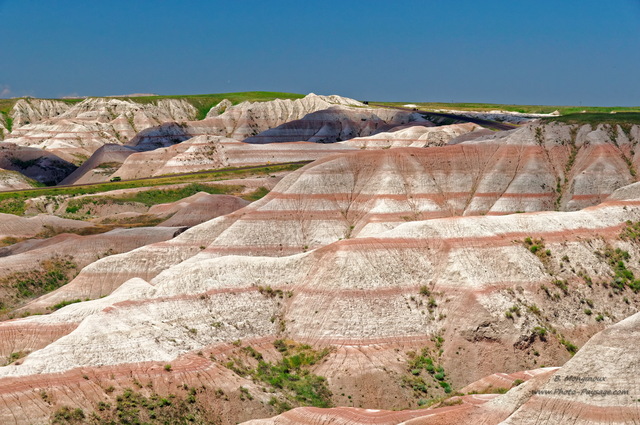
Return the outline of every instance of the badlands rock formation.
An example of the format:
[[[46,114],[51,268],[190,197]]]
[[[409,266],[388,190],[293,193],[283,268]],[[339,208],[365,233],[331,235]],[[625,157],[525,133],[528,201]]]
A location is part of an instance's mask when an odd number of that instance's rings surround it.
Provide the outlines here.
[[[523,113],[511,111],[492,110],[490,111],[469,111],[445,109],[438,109],[433,112],[439,112],[464,116],[467,117],[504,122],[520,124],[542,118],[558,117],[561,114],[557,111],[550,113]]]
[[[127,179],[137,178],[184,172],[192,172],[229,167],[236,167],[276,163],[312,160],[326,156],[336,152],[351,150],[346,146],[328,146],[302,142],[302,143],[273,144],[256,146],[219,136],[197,136],[181,143],[165,148],[160,148],[147,152],[134,153],[128,156],[120,168],[111,175]]]
[[[28,218],[20,217],[10,214],[4,214],[0,213],[0,238],[8,237],[23,238],[28,238],[33,237],[49,228],[56,232],[66,229],[79,229],[93,226],[89,223],[74,220],[70,220],[44,214]]]
[[[263,154],[261,149],[256,150],[255,158],[245,158],[252,156],[250,152],[242,153],[242,160],[215,152],[218,146],[229,142],[235,150],[243,146],[232,143],[293,120],[297,120],[315,112],[340,105],[342,109],[326,114],[323,118],[326,126],[334,128],[334,132],[347,121],[351,123],[349,128],[332,135],[332,140],[348,138],[351,130],[355,135],[371,133],[373,127],[381,125],[385,126],[419,120],[424,124],[429,124],[417,115],[397,111],[362,109],[362,104],[354,100],[337,96],[320,96],[311,94],[302,99],[292,100],[278,99],[266,102],[244,102],[234,106],[225,100],[212,109],[207,118],[201,121],[171,122],[141,131],[124,147],[107,145],[100,149],[75,173],[67,179],[65,183],[106,181],[129,155],[135,155],[126,167],[144,161],[145,167],[134,166],[136,176],[151,176],[157,168],[158,161],[171,161],[172,156],[179,156],[170,167],[185,172],[219,167],[223,164],[252,164],[316,159],[327,149],[301,147],[302,153],[291,147],[272,149],[277,152]],[[132,175],[126,168],[120,173],[114,175],[122,177]],[[151,170],[147,170],[149,161]],[[302,138],[295,141],[307,140]],[[188,144],[183,146],[188,139]]]
[[[265,144],[249,144],[218,136],[198,136],[174,145],[145,152],[133,152],[126,147],[107,145],[99,150],[69,178],[65,182],[85,183],[106,180],[115,176],[128,179],[183,172],[189,172],[228,167],[237,167],[263,164],[315,160],[331,154],[358,149],[383,149],[391,147],[413,146],[417,147],[440,146],[463,134],[479,132],[479,127],[473,124],[458,124],[449,126],[431,127],[416,123],[416,125],[394,127],[392,131],[380,133],[373,136],[354,139],[332,144],[320,144],[308,142],[300,142]],[[105,165],[111,164],[117,168],[119,162],[125,162],[115,171]],[[101,166],[95,164],[107,164]]]
[[[510,384],[501,388],[513,388],[505,395],[492,394],[455,397],[444,403],[425,410],[407,410],[399,412],[351,408],[320,409],[316,408],[298,408],[269,419],[247,421],[245,425],[334,424],[357,425],[374,424],[439,425],[467,423],[510,425],[577,424],[633,424],[638,422],[640,415],[637,399],[640,389],[637,377],[639,370],[635,348],[640,341],[640,313],[636,313],[592,337],[573,358],[560,368],[550,368],[517,374],[521,378],[517,387]],[[461,390],[464,394],[470,388],[479,388],[483,381],[498,381],[504,377],[494,375],[485,378]]]
[[[7,114],[0,113],[0,140],[3,140],[6,135],[10,133],[10,130],[27,124],[41,121],[45,119],[54,117],[63,113],[70,107],[69,103],[62,101],[42,99],[35,99],[28,98],[17,100]]]
[[[33,187],[32,182],[22,174],[18,172],[14,171],[5,170],[0,168],[0,191],[10,190],[25,189]]]
[[[126,252],[141,246],[166,240],[175,236],[183,230],[178,227],[158,227],[151,228],[116,229],[107,233],[85,236],[81,236],[74,234],[66,233],[46,239],[32,239],[9,246],[0,248],[0,278],[16,271],[24,271],[34,267],[38,262],[57,255],[66,254],[71,254],[76,265],[81,268],[103,257],[110,255]]]
[[[74,184],[95,183],[108,181],[113,173],[120,167],[127,157],[136,151],[130,147],[114,144],[107,144],[97,149],[90,158],[85,161],[72,173],[59,183],[62,184]]]
[[[420,115],[403,111],[380,109],[357,108],[344,105],[352,105],[355,101],[343,98],[318,96],[311,94],[302,99],[254,103],[244,102],[226,110],[221,115],[196,122],[191,122],[184,125],[169,124],[142,132],[129,143],[139,150],[149,150],[174,144],[200,135],[222,136],[249,143],[262,143],[294,141],[329,141],[334,142],[362,135],[369,135],[395,126],[417,121],[428,124]],[[336,105],[326,102],[327,97],[342,103]]]
[[[175,264],[194,254],[202,241],[206,241],[207,251],[217,255],[239,254],[244,255],[277,256],[296,254],[354,236],[371,236],[410,221],[465,215],[497,215],[524,211],[571,210],[599,203],[618,187],[633,181],[633,176],[624,159],[624,149],[631,150],[631,145],[618,145],[598,139],[590,141],[591,132],[577,133],[575,144],[570,141],[570,127],[550,126],[540,144],[535,137],[540,132],[534,128],[523,128],[507,135],[507,140],[491,138],[482,141],[428,149],[399,149],[353,152],[322,159],[289,175],[265,198],[212,224],[209,234],[194,242],[190,248],[148,247],[149,251],[163,257],[162,264]],[[97,287],[113,289],[130,277],[153,278],[161,269],[143,259],[147,255],[146,248],[139,252],[140,259],[114,257],[92,265],[83,271],[68,288],[88,285],[84,297],[101,296],[89,282],[96,282]],[[114,276],[112,270],[127,269]],[[569,139],[560,139],[558,133],[566,135]]]
[[[230,422],[271,415],[265,404],[273,395],[260,384],[226,366],[242,350],[231,343],[238,339],[274,360],[273,340],[284,339],[331,350],[324,361],[313,367],[313,373],[326,377],[335,404],[397,408],[416,407],[416,399],[443,396],[442,388],[423,371],[415,375],[408,365],[421,351],[442,368],[447,383],[457,389],[496,371],[510,373],[543,365],[560,365],[597,330],[634,313],[639,298],[630,288],[634,280],[613,280],[621,266],[634,274],[640,248],[634,228],[640,219],[640,200],[616,200],[579,211],[500,215],[515,211],[568,210],[598,203],[618,187],[634,181],[631,165],[624,159],[638,141],[637,131],[616,133],[617,145],[601,136],[610,132],[603,128],[592,131],[554,125],[545,127],[528,127],[495,137],[443,147],[365,150],[327,157],[286,176],[267,197],[233,213],[191,228],[173,239],[102,259],[84,268],[75,280],[40,302],[43,307],[65,299],[95,299],[63,308],[47,316],[36,316],[3,324],[7,342],[13,351],[34,351],[17,364],[0,369],[0,394],[11,416],[39,422],[53,409],[34,392],[44,388],[60,404],[74,386],[73,404],[91,410],[98,401],[112,398],[99,387],[125,388],[133,377],[166,386],[164,363],[172,362],[177,380],[191,386],[219,387],[231,397],[228,405],[219,400],[214,406],[235,406],[243,388],[253,396],[222,419]],[[410,377],[426,380],[424,389]],[[24,338],[38,342],[27,347]]]
[[[362,149],[390,148],[403,147],[425,147],[442,146],[463,135],[467,135],[469,138],[473,139],[485,134],[480,126],[472,123],[438,126],[434,126],[429,123],[416,122],[409,124],[395,127],[386,132],[377,133],[367,137],[357,137],[340,143]]]
[[[336,105],[347,107],[349,111],[364,105],[354,100],[337,96],[320,96],[312,93],[301,99],[292,100],[286,99],[278,99],[266,102],[243,102],[234,106],[230,106],[228,101],[222,101],[219,105],[215,106],[203,121],[194,121],[178,125],[174,123],[170,123],[143,131],[131,141],[130,145],[135,146],[140,150],[147,150],[169,146],[196,136],[205,135],[228,137],[240,141],[269,129],[273,128],[291,121],[300,119],[311,113],[327,109]]]
[[[141,422],[176,408],[181,418],[228,424],[254,419],[254,424],[327,423],[565,423],[633,422],[639,415],[633,404],[640,396],[636,383],[622,396],[563,394],[554,376],[593,376],[611,357],[616,364],[595,389],[635,382],[635,357],[623,349],[635,343],[640,299],[640,191],[636,182],[640,126],[572,126],[561,124],[529,124],[513,131],[488,134],[471,123],[438,128],[409,112],[373,110],[348,100],[311,96],[297,101],[215,106],[206,120],[176,119],[182,108],[165,105],[171,125],[145,119],[146,107],[123,101],[89,99],[43,122],[112,127],[114,133],[85,147],[89,152],[111,136],[119,147],[104,147],[68,181],[100,181],[100,174],[130,178],[174,172],[304,158],[316,161],[282,178],[264,198],[249,205],[237,198],[198,194],[184,200],[133,213],[166,218],[161,227],[123,230],[92,236],[61,235],[44,241],[24,241],[0,250],[2,270],[23,271],[40,258],[73,251],[82,270],[72,282],[29,303],[19,311],[44,314],[0,322],[0,355],[6,359],[0,370],[0,423],[48,423],[66,415],[107,420],[141,414]],[[50,218],[0,217],[6,236],[27,238],[50,228]],[[125,147],[114,131],[137,131],[136,115],[146,128]],[[427,410],[419,407],[457,392],[463,392]],[[335,408],[291,408],[305,403]],[[54,223],[61,229],[69,220]]]
[[[622,260],[630,270],[640,256],[638,241],[624,238],[627,220],[640,221],[640,201],[620,201],[577,212],[557,212],[488,217],[462,217],[406,223],[370,238],[354,237],[306,253],[284,257],[222,256],[208,249],[176,266],[160,265],[165,270],[149,282],[133,278],[105,298],[68,306],[48,316],[36,316],[2,324],[11,348],[23,350],[24,335],[55,325],[57,330],[44,339],[32,336],[42,344],[18,364],[1,368],[0,395],[7,404],[7,418],[24,417],[26,421],[40,421],[47,404],[36,392],[44,389],[60,405],[73,387],[73,404],[87,408],[111,396],[99,388],[130,386],[131,376],[158,384],[166,372],[162,365],[170,361],[175,369],[174,379],[190,386],[215,386],[237,395],[241,386],[251,393],[256,404],[273,396],[260,389],[264,386],[234,373],[225,366],[235,356],[232,342],[238,339],[269,356],[269,343],[277,338],[305,342],[315,347],[333,347],[326,360],[315,367],[313,372],[326,377],[337,404],[348,404],[346,393],[358,404],[390,408],[410,404],[416,390],[402,385],[403,377],[408,375],[409,352],[425,349],[444,369],[447,381],[457,389],[498,369],[507,372],[530,368],[537,362],[562,362],[571,356],[565,347],[570,341],[580,346],[600,328],[633,313],[639,299],[628,289],[614,290],[608,287],[612,272],[604,254],[616,248],[629,252],[629,260]],[[204,223],[174,238],[174,247],[198,244],[211,238],[212,224]],[[100,263],[118,257],[126,264],[146,250],[145,262],[165,262],[146,247],[104,259]],[[582,311],[588,298],[596,313],[607,312],[599,322]],[[528,236],[543,247],[544,256],[536,255],[526,243]],[[247,417],[237,412],[229,422]],[[438,389],[427,389],[425,394],[439,394]],[[472,370],[462,367],[469,364],[478,365]],[[542,338],[538,328],[547,329]],[[504,315],[514,307],[512,317]]]
[[[637,423],[640,418],[640,406],[638,406],[638,394],[640,394],[640,383],[637,378],[640,373],[640,366],[638,362],[637,347],[640,342],[640,312],[607,329],[590,339],[588,343],[529,399],[518,410],[501,424],[506,425],[538,425],[551,423],[602,424],[623,423],[628,424]]]
[[[0,168],[18,172],[25,176],[40,182],[48,184],[54,184],[58,183],[74,171],[78,167],[49,152],[39,149],[19,146],[8,142],[4,142],[0,144]]]
[[[168,121],[181,122],[194,119],[197,111],[194,107],[185,100],[171,99],[162,99],[153,104],[142,104],[127,100],[96,98],[89,98],[73,106],[55,117],[14,128],[11,134],[5,139],[21,146],[32,146],[51,151],[69,161],[81,161],[87,158],[103,145],[109,143],[121,144],[130,140],[141,130],[161,124]]]
[[[6,116],[4,114],[0,113],[0,141],[4,139],[5,135],[9,133],[10,131],[6,128],[10,125],[8,125]]]
[[[333,105],[341,105],[359,107],[365,106],[360,102],[349,98],[336,95],[331,95],[327,96],[310,93],[302,99],[277,99],[271,102],[243,102],[235,106],[225,99],[216,106],[211,109],[206,118],[216,117],[225,112],[233,112],[229,115],[235,116],[236,121],[240,121],[250,112],[253,120],[261,120],[270,121],[266,128],[271,128],[275,127],[281,123],[295,120],[301,118],[309,113],[329,108]]]
[[[148,214],[168,219],[159,224],[167,227],[185,226],[191,227],[224,215],[227,215],[248,205],[250,202],[234,196],[226,195],[213,195],[201,192],[194,195],[172,203],[156,205],[149,209]]]
[[[309,114],[298,120],[289,121],[279,126],[244,139],[244,143],[253,143],[257,144],[306,141],[317,143],[331,143],[351,139],[355,137],[367,136],[413,122],[422,123],[430,125],[420,114],[388,109],[368,109],[364,108],[356,109],[338,106],[333,107]]]
[[[25,99],[19,99],[12,108],[9,114],[13,120],[13,128],[18,128],[28,124],[40,122],[50,118],[53,118],[62,114],[69,110],[73,105],[63,101],[43,99],[35,99],[27,98]]]

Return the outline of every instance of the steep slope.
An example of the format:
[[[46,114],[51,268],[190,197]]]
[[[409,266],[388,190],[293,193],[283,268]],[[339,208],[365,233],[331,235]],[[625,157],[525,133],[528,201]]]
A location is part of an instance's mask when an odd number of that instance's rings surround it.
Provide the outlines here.
[[[631,271],[640,251],[638,241],[618,238],[628,234],[626,220],[640,221],[640,201],[625,201],[569,213],[541,213],[493,217],[463,217],[407,223],[374,238],[358,238],[337,242],[309,253],[279,258],[199,255],[161,273],[148,284],[140,279],[132,279],[107,298],[68,306],[48,316],[37,316],[2,324],[21,339],[6,340],[16,351],[25,334],[41,322],[44,330],[54,325],[59,339],[21,359],[21,364],[1,368],[0,393],[12,413],[35,422],[49,407],[28,388],[43,388],[55,400],[66,399],[65,388],[78,386],[72,397],[73,404],[87,408],[108,396],[98,387],[130,385],[132,377],[154,381],[154,388],[163,388],[163,364],[171,361],[173,378],[190,386],[213,385],[238,396],[241,386],[253,396],[244,402],[248,412],[274,395],[233,366],[243,349],[230,343],[238,339],[270,359],[275,358],[269,342],[279,338],[331,349],[325,359],[313,368],[313,373],[325,377],[337,404],[347,403],[347,393],[357,405],[393,408],[412,406],[420,395],[433,397],[443,392],[433,387],[423,390],[408,382],[429,382],[432,377],[426,372],[413,373],[417,350],[443,368],[446,382],[458,388],[491,372],[523,370],[538,362],[561,362],[569,357],[568,340],[580,344],[604,325],[633,312],[640,301],[629,289],[609,287],[612,271],[603,253],[618,248],[629,252],[625,265]],[[525,239],[531,236],[552,253],[541,258],[529,248]],[[587,298],[598,312],[608,312],[600,321],[582,312]],[[184,242],[202,231],[197,227],[175,238]],[[505,313],[518,306],[518,316],[506,317]],[[235,412],[228,422],[247,417]],[[554,284],[555,279],[565,283],[566,290]],[[536,329],[546,328],[546,336]],[[473,371],[463,367],[473,363]]]
[[[130,100],[125,100],[98,98],[89,98],[73,106],[64,112],[52,118],[14,128],[6,140],[22,146],[32,146],[51,151],[68,161],[83,161],[99,148],[108,143],[122,144],[130,140],[141,130],[158,125],[168,121],[180,122],[195,118],[197,110],[185,100],[169,99],[162,99],[153,104],[139,104]]]
[[[0,113],[0,141],[4,140],[4,137],[10,132],[8,128],[6,128],[10,126],[8,122],[7,121],[7,117],[2,113]]]
[[[48,228],[58,231],[66,229],[79,229],[93,226],[89,223],[74,220],[70,220],[43,214],[28,218],[16,216],[11,214],[4,214],[0,213],[0,237],[4,237],[25,238],[32,237],[44,231]]]
[[[137,152],[130,147],[114,144],[106,144],[98,149],[72,173],[59,183],[66,185],[69,184],[76,184],[95,183],[108,181],[113,173],[117,170],[128,157],[130,154]]]
[[[281,125],[290,121],[300,119],[309,114],[338,105],[352,109],[363,106],[360,102],[338,96],[321,96],[311,93],[302,99],[290,100],[277,99],[272,101],[262,102],[243,102],[237,105],[230,105],[230,102],[222,102],[211,110],[205,119],[200,121],[193,121],[181,124],[170,123],[143,131],[134,138],[129,144],[140,150],[149,150],[169,146],[196,136],[206,135],[227,137],[240,141],[274,127]]]
[[[160,148],[147,152],[134,153],[128,156],[122,165],[112,176],[128,179],[162,175],[183,172],[192,172],[210,169],[310,160],[314,160],[336,152],[349,150],[348,147],[321,146],[311,143],[289,143],[282,145],[267,145],[259,146],[249,145],[232,139],[219,136],[197,136],[181,143],[168,147]]]
[[[156,162],[158,157],[168,160],[174,155],[179,155],[187,158],[177,158],[178,165],[188,166],[186,171],[213,168],[228,160],[223,157],[218,158],[210,144],[219,140],[229,141],[240,140],[289,121],[301,118],[310,113],[328,108],[334,105],[345,105],[353,108],[363,106],[358,101],[338,96],[321,96],[310,94],[300,100],[280,99],[264,102],[243,102],[235,106],[225,100],[212,109],[205,120],[199,121],[180,120],[175,117],[162,125],[150,126],[145,124],[134,126],[140,132],[128,142],[126,147],[112,146],[108,145],[101,149],[96,148],[95,155],[64,183],[80,183],[105,181],[113,174],[129,155],[166,148],[148,155],[138,154],[127,165],[136,164],[140,161]],[[282,160],[277,153],[268,155],[275,162],[282,162],[293,156],[297,158],[314,159],[319,155],[307,154],[310,149],[303,149],[305,153],[295,153],[289,148],[284,150]],[[104,112],[98,104],[77,105],[76,110],[84,106],[82,117],[91,116],[90,111],[100,114],[100,120],[104,121]],[[135,165],[136,175],[153,175],[153,173],[144,171],[148,168]],[[118,136],[118,140],[112,139],[99,141],[95,143],[120,143],[126,139]],[[180,146],[180,142],[194,138],[189,145]],[[131,175],[126,166],[121,175]],[[171,149],[175,144],[177,152]],[[125,130],[119,129],[119,135]],[[127,132],[127,138],[133,136]],[[252,164],[256,161],[247,161]]]
[[[455,397],[426,410],[405,410],[398,412],[351,408],[320,409],[316,408],[299,408],[269,419],[248,421],[245,425],[298,424],[320,425],[325,423],[357,425],[374,424],[438,425],[467,423],[498,424],[560,424],[569,423],[578,425],[623,423],[628,424],[636,423],[640,417],[640,410],[635,399],[640,392],[636,377],[638,372],[637,357],[634,353],[640,327],[640,314],[636,314],[606,329],[592,337],[576,355],[562,367],[536,371],[533,379],[513,389],[504,395],[492,394],[488,395]],[[496,380],[490,376],[468,387],[478,388],[483,380]]]
[[[403,126],[394,128],[390,131],[366,138],[358,138],[331,144],[319,144],[308,142],[300,142],[269,144],[249,144],[218,136],[198,136],[174,145],[145,152],[118,151],[118,155],[125,159],[115,158],[114,162],[125,162],[114,173],[112,168],[106,168],[107,164],[118,165],[104,159],[100,150],[66,181],[87,182],[107,179],[116,176],[125,179],[236,166],[241,166],[309,160],[315,160],[331,154],[358,149],[382,149],[390,147],[413,146],[441,146],[459,135],[477,131],[478,127],[472,124],[466,124],[426,128],[422,122],[407,128]],[[100,163],[105,165],[96,167],[94,163]]]
[[[442,147],[358,151],[321,159],[287,176],[264,199],[228,215],[191,228],[173,239],[102,259],[86,267],[75,280],[55,294],[62,299],[102,298],[70,305],[50,315],[25,318],[0,324],[8,357],[13,353],[33,351],[18,362],[0,369],[0,401],[4,403],[3,420],[46,423],[50,414],[68,404],[97,412],[99,401],[113,403],[131,386],[151,397],[153,392],[187,397],[194,387],[195,403],[225,423],[272,416],[278,407],[297,399],[290,389],[271,386],[267,372],[298,359],[297,376],[312,380],[323,404],[392,409],[416,408],[421,399],[437,398],[494,372],[510,373],[543,365],[562,365],[589,337],[604,327],[636,312],[640,300],[636,278],[640,247],[640,203],[632,188],[620,189],[609,202],[579,211],[501,215],[508,212],[560,208],[569,210],[598,203],[618,187],[634,180],[631,151],[638,142],[636,130],[609,130],[552,125],[545,127],[532,126],[494,137]],[[546,375],[539,375],[506,397],[474,397],[448,409],[458,417],[435,412],[431,423],[460,423],[479,404],[491,406],[492,424],[503,420],[526,401],[526,392],[545,384]],[[42,298],[41,307],[53,304],[53,298]]]
[[[640,408],[638,401],[640,386],[637,377],[640,372],[640,367],[638,362],[637,347],[640,342],[640,312],[590,338],[588,343],[522,406],[502,424],[507,425],[517,424],[522,425],[556,423],[588,424],[637,423],[640,419]]]
[[[159,225],[168,227],[185,226],[194,226],[217,217],[229,214],[251,203],[235,196],[225,195],[213,195],[201,192],[194,195],[172,203],[156,205],[149,209],[148,214],[166,218],[168,218]]]
[[[417,122],[401,126],[395,127],[386,132],[377,133],[367,137],[357,137],[340,143],[362,149],[409,147],[423,147],[442,146],[459,137],[465,135],[471,139],[476,138],[482,133],[482,127],[472,123],[437,126],[433,126],[431,123]]]
[[[12,127],[15,129],[28,124],[37,123],[61,115],[70,109],[72,105],[66,102],[62,101],[46,99],[37,99],[28,98],[24,99],[19,99],[12,108],[8,115],[13,119]]]
[[[294,254],[317,248],[344,238],[373,235],[410,221],[465,215],[492,215],[519,212],[561,209],[572,210],[600,202],[618,187],[634,180],[624,158],[624,151],[607,140],[578,140],[573,144],[557,136],[556,132],[563,131],[570,137],[571,126],[552,126],[542,144],[535,139],[536,127],[521,129],[497,138],[427,149],[409,148],[352,152],[319,160],[287,176],[263,199],[245,208],[207,225],[188,249],[169,246],[149,247],[154,254],[163,257],[161,264],[174,264],[194,254],[205,240],[208,252],[217,255],[257,255],[278,256]],[[93,283],[102,288],[113,288],[131,277],[152,278],[160,269],[144,260],[114,258],[89,266],[68,288],[85,287],[85,296],[92,298],[106,293],[94,293]],[[124,268],[124,262],[130,264],[116,278],[111,271]],[[143,250],[139,253],[142,259],[148,254]],[[584,132],[585,139],[589,138],[592,132]],[[96,282],[110,282],[104,286]]]
[[[17,271],[22,271],[30,269],[39,262],[63,253],[72,257],[79,270],[88,264],[93,262],[100,258],[129,251],[138,247],[170,239],[181,232],[180,227],[168,227],[123,229],[116,229],[106,233],[86,236],[81,236],[74,234],[66,233],[45,239],[32,239],[9,246],[0,248],[0,278]]]
[[[126,252],[147,244],[160,242],[172,238],[184,230],[176,227],[157,227],[153,228],[118,229],[102,234],[87,236],[81,236],[66,233],[46,239],[31,239],[0,249],[0,303],[3,315],[10,311],[12,315],[45,313],[49,310],[36,311],[29,308],[18,309],[32,299],[65,283],[86,265],[106,256]],[[62,299],[61,303],[69,302],[76,299]]]
[[[420,115],[403,111],[387,109],[349,108],[342,106],[333,106],[327,109],[311,113],[298,120],[289,121],[279,126],[244,139],[244,143],[260,144],[305,141],[317,143],[331,143],[351,139],[355,137],[367,136],[412,122],[431,124]]]
[[[0,168],[18,172],[41,183],[54,184],[58,183],[74,171],[77,167],[70,163],[51,153],[41,149],[19,146],[9,142],[5,142],[0,145]]]
[[[33,184],[25,176],[20,173],[15,171],[11,171],[0,168],[0,190],[4,191],[9,190],[14,190],[25,189],[33,187]]]

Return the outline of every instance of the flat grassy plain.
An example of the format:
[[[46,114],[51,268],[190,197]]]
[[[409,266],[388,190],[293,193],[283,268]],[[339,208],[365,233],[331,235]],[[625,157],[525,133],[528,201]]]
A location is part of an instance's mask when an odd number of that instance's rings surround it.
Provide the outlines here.
[[[488,103],[450,103],[428,102],[375,102],[375,103],[389,106],[400,107],[406,104],[413,104],[421,109],[433,111],[439,109],[444,109],[485,112],[493,110],[498,110],[525,113],[535,113],[546,114],[551,113],[557,110],[562,115],[580,113],[585,110],[588,113],[609,113],[613,111],[618,112],[640,112],[640,106],[634,107],[608,107],[576,106],[531,105],[496,104]]]
[[[640,112],[617,112],[615,113],[575,113],[564,115],[557,117],[544,118],[543,122],[560,122],[570,124],[588,124],[592,125],[603,124],[626,126],[636,124],[640,124]]]

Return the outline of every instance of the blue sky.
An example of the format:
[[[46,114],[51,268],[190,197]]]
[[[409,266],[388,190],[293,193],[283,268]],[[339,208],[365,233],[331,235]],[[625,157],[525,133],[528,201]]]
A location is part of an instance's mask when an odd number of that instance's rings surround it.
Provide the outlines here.
[[[71,0],[0,0],[0,97],[24,96],[55,97],[70,95],[113,95],[129,93],[188,94],[261,90],[344,95],[364,100],[487,102],[526,104],[640,105],[640,0],[522,1],[388,1],[368,0],[278,1],[228,0],[224,1],[116,0],[103,1]]]

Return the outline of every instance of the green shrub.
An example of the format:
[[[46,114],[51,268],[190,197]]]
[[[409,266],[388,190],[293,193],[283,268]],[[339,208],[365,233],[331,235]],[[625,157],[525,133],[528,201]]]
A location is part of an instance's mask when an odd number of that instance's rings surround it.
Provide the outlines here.
[[[73,300],[66,300],[56,304],[52,307],[54,311],[64,307],[68,305],[81,302],[83,300],[77,299]]]
[[[546,341],[547,329],[543,327],[537,326],[533,328],[533,334],[538,337],[543,341]]]
[[[572,354],[573,355],[578,351],[578,347],[567,340],[566,340],[563,338],[561,338],[560,343],[565,346],[566,350]]]
[[[439,383],[442,388],[443,388],[445,393],[448,394],[452,392],[451,386],[447,382],[441,381]]]
[[[23,303],[28,300],[42,295],[52,291],[66,284],[74,277],[77,272],[77,266],[73,261],[72,257],[56,256],[39,262],[38,267],[28,271],[15,272],[7,275],[0,279],[0,284],[5,288],[5,292],[0,299],[0,304],[6,311]]]
[[[276,340],[273,345],[282,355],[282,359],[276,363],[263,360],[263,355],[251,347],[243,347],[242,351],[258,362],[255,367],[247,366],[241,359],[235,358],[225,365],[241,376],[250,376],[255,381],[262,382],[281,392],[286,401],[272,400],[272,405],[279,410],[287,406],[296,405],[302,406],[331,407],[331,393],[327,385],[325,378],[311,373],[310,368],[323,359],[330,353],[330,349],[314,350],[310,346],[293,343],[287,343],[282,340]],[[250,394],[241,390],[244,398],[249,398]]]
[[[430,296],[431,295],[431,291],[429,290],[428,286],[424,285],[420,287],[420,292],[419,290],[420,295],[426,296]]]
[[[69,424],[82,423],[85,418],[85,415],[82,409],[79,408],[73,409],[67,406],[63,406],[55,411],[53,414],[52,421],[53,424]]]

